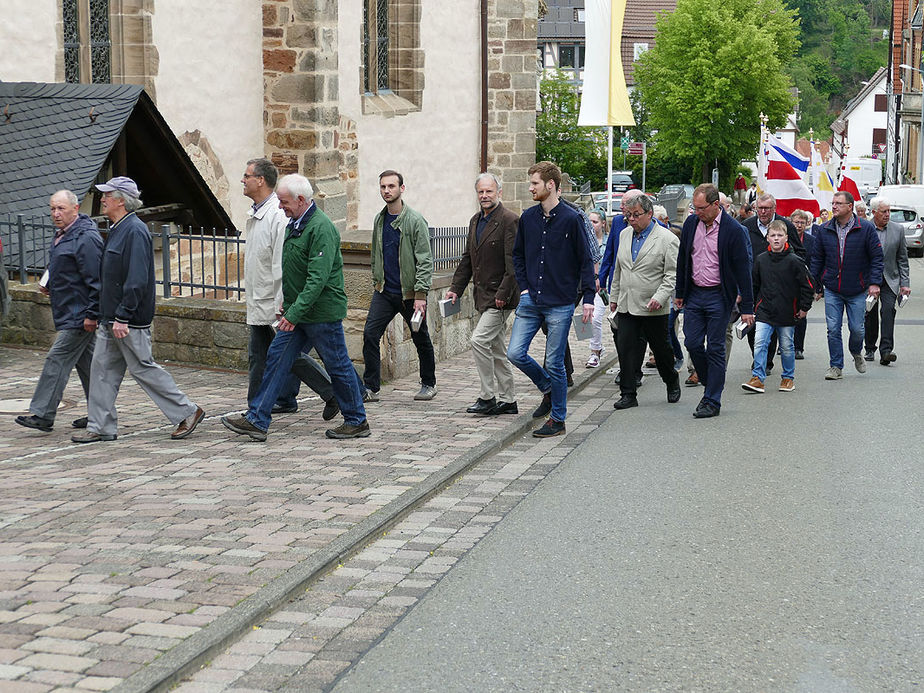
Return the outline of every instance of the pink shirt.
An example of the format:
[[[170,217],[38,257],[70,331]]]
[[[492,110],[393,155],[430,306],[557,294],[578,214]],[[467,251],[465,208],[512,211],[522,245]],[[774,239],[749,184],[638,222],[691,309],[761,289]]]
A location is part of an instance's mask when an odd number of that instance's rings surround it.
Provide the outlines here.
[[[698,223],[693,241],[692,252],[692,278],[695,285],[703,287],[718,286],[721,282],[718,249],[718,233],[722,213],[721,210],[711,224],[707,227],[701,219]]]

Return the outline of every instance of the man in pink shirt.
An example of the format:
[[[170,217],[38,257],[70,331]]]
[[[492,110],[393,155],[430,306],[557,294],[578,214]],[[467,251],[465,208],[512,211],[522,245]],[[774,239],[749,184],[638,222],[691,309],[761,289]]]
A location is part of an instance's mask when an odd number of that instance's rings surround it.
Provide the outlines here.
[[[742,318],[749,326],[754,323],[751,275],[752,257],[747,232],[731,215],[723,212],[719,204],[719,192],[712,184],[702,184],[695,189],[693,197],[694,213],[687,218],[683,226],[678,257],[675,307],[684,309],[684,326],[685,344],[705,393],[694,413],[695,418],[709,418],[719,415],[726,371],[725,352],[726,329],[739,295]]]

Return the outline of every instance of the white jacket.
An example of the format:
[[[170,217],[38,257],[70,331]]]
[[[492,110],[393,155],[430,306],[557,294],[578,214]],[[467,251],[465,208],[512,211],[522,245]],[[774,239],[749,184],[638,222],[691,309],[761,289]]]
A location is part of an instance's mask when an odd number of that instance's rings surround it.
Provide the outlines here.
[[[246,304],[246,320],[248,325],[270,325],[275,321],[277,312],[282,306],[282,251],[288,219],[280,208],[276,194],[272,193],[262,206],[254,213],[252,207],[248,213],[248,218],[246,222],[244,271]]]

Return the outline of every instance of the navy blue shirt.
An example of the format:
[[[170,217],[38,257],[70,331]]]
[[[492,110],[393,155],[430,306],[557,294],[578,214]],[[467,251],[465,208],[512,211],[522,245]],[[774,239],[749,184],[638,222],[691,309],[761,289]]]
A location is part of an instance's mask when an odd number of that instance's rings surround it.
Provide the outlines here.
[[[476,227],[476,244],[480,243],[481,236],[489,221],[491,216],[497,208],[496,207],[486,214],[483,212],[479,217]]]
[[[383,226],[383,255],[384,277],[384,292],[401,295],[399,257],[400,231],[391,226],[398,216],[385,212]]]
[[[548,217],[544,216],[541,204],[528,209],[521,215],[512,255],[517,281],[521,289],[527,289],[534,304],[545,306],[573,305],[580,289],[585,304],[593,304],[595,292],[593,264],[588,247],[581,218],[575,210],[560,202],[550,213]]]

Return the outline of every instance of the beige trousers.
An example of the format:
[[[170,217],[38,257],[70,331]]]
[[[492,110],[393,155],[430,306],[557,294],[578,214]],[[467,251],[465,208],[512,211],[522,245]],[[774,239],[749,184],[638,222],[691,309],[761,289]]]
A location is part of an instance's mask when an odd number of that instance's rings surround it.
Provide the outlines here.
[[[506,331],[508,318],[514,312],[510,310],[489,309],[482,313],[470,339],[475,363],[481,383],[480,398],[488,400],[495,396],[498,401],[509,403],[516,401],[513,369],[506,355]]]

